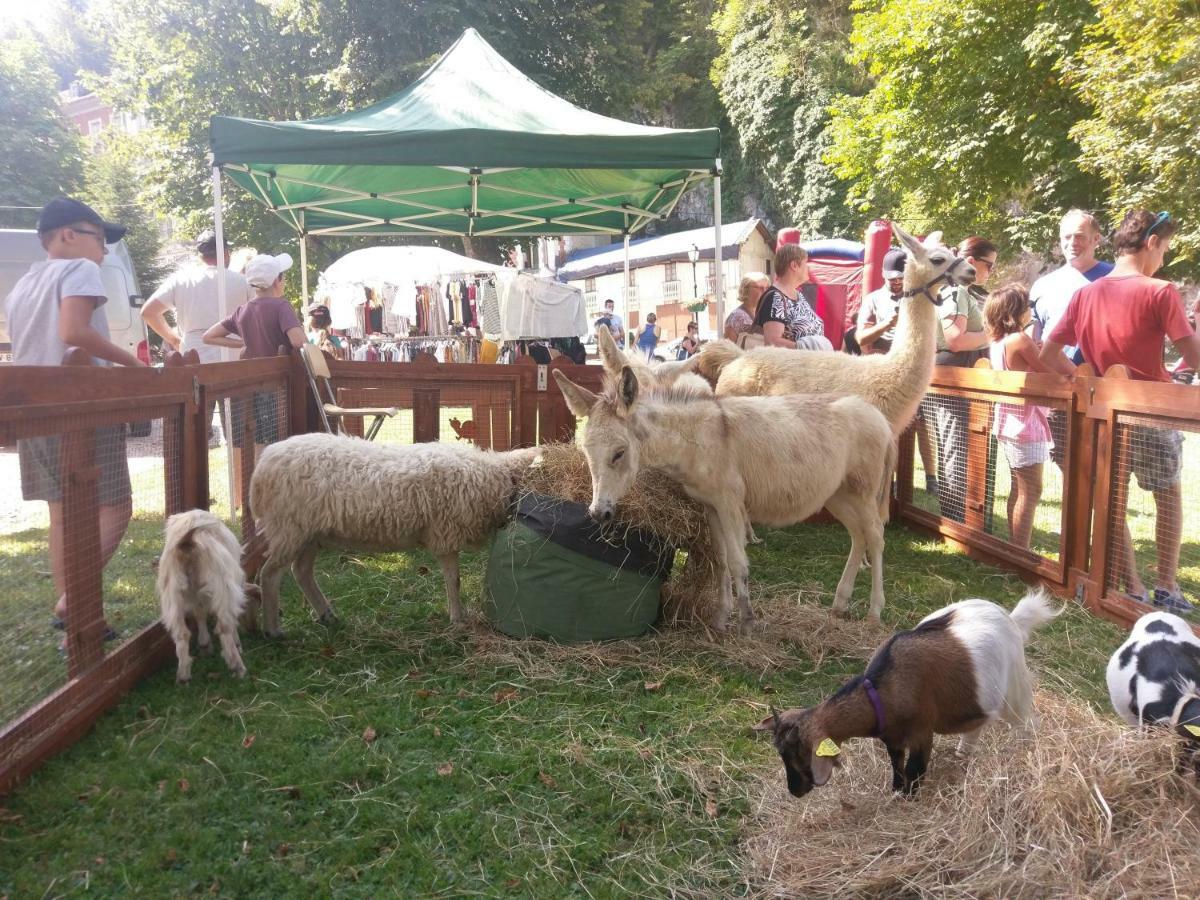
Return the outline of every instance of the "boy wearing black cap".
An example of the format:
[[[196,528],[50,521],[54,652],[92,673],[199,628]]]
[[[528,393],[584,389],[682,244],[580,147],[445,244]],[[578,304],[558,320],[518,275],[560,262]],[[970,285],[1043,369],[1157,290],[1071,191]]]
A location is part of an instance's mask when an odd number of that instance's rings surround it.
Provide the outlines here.
[[[58,366],[69,347],[78,346],[90,353],[98,365],[143,366],[139,359],[110,341],[107,318],[102,307],[107,300],[100,269],[108,244],[121,240],[127,228],[104,221],[90,206],[69,198],[57,198],[41,209],[37,229],[48,259],[35,263],[14,287],[4,303],[15,365]],[[47,501],[50,515],[49,545],[52,576],[59,598],[55,607],[55,627],[61,627],[65,616],[66,566],[65,562],[61,441],[57,436],[18,440],[23,499]],[[101,471],[98,490],[102,566],[106,565],[122,539],[131,515],[131,490],[125,450],[124,425],[96,430],[96,461]]]

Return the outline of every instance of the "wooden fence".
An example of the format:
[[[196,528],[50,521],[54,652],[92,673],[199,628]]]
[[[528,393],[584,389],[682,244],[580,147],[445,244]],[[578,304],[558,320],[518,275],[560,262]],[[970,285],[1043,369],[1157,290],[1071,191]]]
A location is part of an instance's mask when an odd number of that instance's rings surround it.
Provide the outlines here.
[[[251,414],[236,415],[237,404],[248,410],[257,394],[275,396],[270,441],[321,428],[298,357],[197,366],[179,359],[159,370],[112,370],[73,365],[55,369],[8,367],[0,375],[0,445],[12,449],[20,439],[59,434],[64,442],[66,538],[77,554],[66,585],[68,655],[64,681],[0,729],[0,793],[7,791],[51,755],[72,744],[134,684],[170,660],[172,648],[163,627],[156,621],[105,653],[97,497],[96,427],[150,420],[161,421],[164,492],[161,517],[184,509],[228,504],[227,517],[240,522],[251,570],[261,556],[247,494],[255,456],[243,449],[264,441]],[[1055,377],[974,370],[937,369],[930,391],[930,402],[948,398],[967,407],[968,446],[962,520],[948,518],[914,487],[918,443],[912,431],[902,439],[895,508],[897,519],[1084,600],[1093,611],[1128,623],[1145,609],[1123,597],[1110,573],[1114,532],[1127,503],[1128,463],[1118,451],[1131,422],[1200,429],[1200,393],[1189,387],[1086,377],[1068,383]],[[576,425],[550,373],[559,368],[593,391],[601,387],[602,369],[558,360],[548,368],[526,361],[512,366],[440,364],[430,358],[402,364],[330,361],[333,380],[343,405],[394,405],[404,409],[405,431],[382,439],[419,441],[465,439],[495,450],[571,439]],[[992,405],[1033,403],[1061,411],[1069,422],[1057,530],[1043,529],[1041,548],[1021,549],[1005,538],[993,512],[997,457],[988,435]],[[242,451],[228,447],[230,494],[217,490],[226,474],[216,470],[208,433],[215,403],[240,425]]]

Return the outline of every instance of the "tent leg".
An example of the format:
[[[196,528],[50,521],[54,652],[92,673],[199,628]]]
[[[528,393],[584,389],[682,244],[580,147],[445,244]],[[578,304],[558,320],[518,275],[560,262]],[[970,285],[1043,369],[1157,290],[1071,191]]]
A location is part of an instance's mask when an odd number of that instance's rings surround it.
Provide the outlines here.
[[[228,300],[226,290],[226,261],[224,251],[225,243],[223,229],[221,168],[215,164],[212,168],[212,188],[213,192],[215,240],[218,249],[217,260],[218,277],[217,282],[218,304],[222,317],[230,315],[233,311],[228,308]]]
[[[629,322],[630,264],[629,254],[630,242],[630,237],[627,231],[623,237],[624,253],[624,288],[622,294],[622,320],[624,332],[628,333]]]
[[[300,235],[300,257],[301,271],[302,293],[302,309],[307,310],[309,303],[309,291],[307,261],[307,235],[303,231]]]
[[[722,334],[724,326],[725,293],[724,284],[724,265],[722,249],[721,170],[721,164],[718,158],[714,173],[713,186],[714,208],[714,291],[716,299],[716,330],[718,337]]]

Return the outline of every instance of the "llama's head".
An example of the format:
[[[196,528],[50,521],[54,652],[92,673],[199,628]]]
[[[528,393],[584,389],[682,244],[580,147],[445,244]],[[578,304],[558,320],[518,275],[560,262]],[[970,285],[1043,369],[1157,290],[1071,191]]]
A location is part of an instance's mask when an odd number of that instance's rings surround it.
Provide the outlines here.
[[[824,735],[817,734],[811,709],[793,709],[780,713],[774,710],[756,726],[756,730],[768,730],[772,732],[774,744],[784,764],[789,793],[796,797],[802,797],[813,789],[827,784],[835,767],[840,766],[840,749]]]
[[[633,485],[639,469],[639,449],[645,432],[634,420],[633,411],[639,389],[637,376],[631,367],[624,366],[614,386],[600,396],[569,381],[560,370],[553,373],[574,416],[588,418],[583,444],[593,486],[589,515],[597,521],[604,523],[612,519],[618,502]]]
[[[943,284],[968,285],[974,282],[976,275],[974,267],[941,243],[941,232],[931,232],[923,242],[893,224],[893,231],[906,251],[907,261],[904,272],[904,294],[911,297],[923,295],[933,303],[937,303],[937,289]]]

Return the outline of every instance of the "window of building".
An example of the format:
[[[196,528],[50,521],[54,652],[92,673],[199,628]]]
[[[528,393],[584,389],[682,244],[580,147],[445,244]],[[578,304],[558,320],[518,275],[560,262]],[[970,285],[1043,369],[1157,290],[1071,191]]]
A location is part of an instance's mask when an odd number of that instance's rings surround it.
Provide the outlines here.
[[[90,136],[96,136],[103,130],[103,120],[98,118],[88,120],[87,133]]]
[[[585,278],[585,292],[590,292],[594,293],[597,289],[595,277]]]
[[[678,278],[676,268],[676,262],[672,261],[664,264],[664,281],[670,282],[677,281]]]

